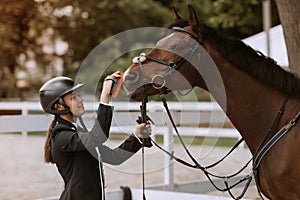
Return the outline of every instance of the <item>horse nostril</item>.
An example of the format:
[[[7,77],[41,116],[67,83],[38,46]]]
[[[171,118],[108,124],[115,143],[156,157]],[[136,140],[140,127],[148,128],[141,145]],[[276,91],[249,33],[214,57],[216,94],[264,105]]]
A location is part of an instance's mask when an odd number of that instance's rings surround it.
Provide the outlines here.
[[[124,78],[124,81],[137,82],[139,79],[139,74],[136,72],[129,72],[129,74],[128,72]]]

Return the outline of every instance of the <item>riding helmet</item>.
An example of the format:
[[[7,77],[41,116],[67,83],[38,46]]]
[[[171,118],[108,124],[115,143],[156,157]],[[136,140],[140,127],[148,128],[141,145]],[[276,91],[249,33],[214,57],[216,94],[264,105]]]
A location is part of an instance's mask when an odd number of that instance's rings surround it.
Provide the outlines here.
[[[64,110],[57,110],[54,108],[54,104],[58,103],[59,100],[63,98],[63,96],[67,94],[84,86],[84,84],[75,84],[73,80],[67,77],[61,77],[63,76],[59,77],[56,77],[51,79],[45,83],[43,85],[40,89],[39,92],[39,96],[41,105],[44,111],[51,114],[58,115],[62,114],[66,114],[71,111],[68,108]]]

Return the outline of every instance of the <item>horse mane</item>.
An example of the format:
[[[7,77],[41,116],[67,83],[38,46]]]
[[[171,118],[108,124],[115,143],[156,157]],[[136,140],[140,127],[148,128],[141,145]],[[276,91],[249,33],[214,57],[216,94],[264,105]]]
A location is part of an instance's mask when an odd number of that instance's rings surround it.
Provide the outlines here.
[[[227,37],[221,35],[215,30],[203,24],[202,23],[203,30],[202,37],[203,41],[207,41],[214,48],[218,51],[221,56],[225,58],[229,62],[238,68],[244,71],[253,77],[257,80],[283,93],[292,97],[300,98],[300,79],[294,74],[285,70],[278,65],[274,60],[264,55],[260,52],[255,50],[238,39]],[[187,19],[183,19],[169,25],[168,24],[168,29],[176,26],[181,27],[189,26]]]

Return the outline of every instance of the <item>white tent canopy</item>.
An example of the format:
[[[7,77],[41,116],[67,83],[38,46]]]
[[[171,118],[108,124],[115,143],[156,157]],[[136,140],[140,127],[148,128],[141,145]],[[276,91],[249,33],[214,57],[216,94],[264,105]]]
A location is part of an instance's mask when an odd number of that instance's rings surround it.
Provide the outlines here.
[[[273,27],[269,30],[270,42],[270,53],[269,57],[273,58],[278,64],[279,65],[283,67],[287,67],[289,66],[286,47],[283,32],[282,26],[280,25],[276,25],[278,26]],[[267,55],[267,37],[266,32],[261,32],[259,33],[244,39],[243,42],[244,42],[256,50],[260,51],[261,52],[265,55]]]

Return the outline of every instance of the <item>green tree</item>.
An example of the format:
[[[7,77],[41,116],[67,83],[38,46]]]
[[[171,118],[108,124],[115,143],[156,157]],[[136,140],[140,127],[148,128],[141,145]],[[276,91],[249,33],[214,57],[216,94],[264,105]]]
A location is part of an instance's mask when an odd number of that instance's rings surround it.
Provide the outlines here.
[[[62,38],[62,39],[68,43],[69,47],[68,51],[62,57],[65,62],[65,66],[68,70],[68,66],[73,71],[80,62],[86,57],[87,53],[102,41],[110,36],[129,29],[144,26],[160,26],[167,21],[168,14],[166,10],[156,3],[140,4],[140,2],[136,0],[108,1],[97,1],[93,0],[81,1],[75,1],[55,1],[50,5],[49,1],[45,2],[43,6],[51,6],[54,11],[53,21],[52,25],[54,29]],[[69,10],[69,13],[63,12],[65,10]]]
[[[36,17],[37,10],[34,1],[30,0],[16,1],[18,0],[1,0],[0,3],[0,41],[1,45],[0,50],[0,80],[1,78],[0,95],[3,97],[8,97],[16,95],[18,93],[15,82],[15,77],[16,69],[24,69],[24,61],[29,57],[31,52],[34,47],[34,39],[31,35],[30,28],[32,26],[31,19]]]
[[[104,0],[66,0],[62,1],[56,0],[0,0],[0,39],[1,43],[0,50],[0,76],[2,83],[0,96],[5,97],[15,96],[14,92],[17,73],[25,72],[35,91],[40,87],[41,83],[50,78],[58,75],[75,76],[76,71],[90,51],[101,42],[112,35],[134,28],[151,26],[160,27],[172,21],[170,9],[174,5],[183,16],[187,16],[187,4],[192,4],[198,12],[200,20],[224,33],[242,38],[261,30],[261,9],[260,0],[246,0],[242,1],[228,0],[146,0],[142,2],[138,0],[118,0],[114,1]],[[114,63],[125,68],[134,53],[130,53]],[[115,54],[118,48],[122,48],[122,44],[116,41],[116,48],[108,48],[111,54]]]
[[[107,1],[89,0],[85,1],[77,0],[67,0],[63,1],[53,0],[41,1],[25,0],[21,1],[15,0],[0,0],[0,7],[1,14],[0,19],[0,39],[1,43],[0,52],[1,56],[0,61],[0,77],[2,82],[1,93],[1,97],[17,96],[9,92],[4,92],[7,90],[13,91],[15,88],[16,77],[19,71],[25,72],[35,90],[46,80],[53,76],[60,75],[72,76],[87,54],[98,44],[109,36],[132,28],[144,26],[160,26],[171,18],[167,9],[163,7],[158,3],[151,0],[143,4],[136,0],[132,1],[127,0],[111,1]],[[64,50],[58,49],[58,44],[64,44]]]
[[[176,0],[172,1],[172,6],[175,6],[181,12],[183,16],[187,16],[187,4],[191,4],[198,12],[198,16],[201,21],[206,24],[216,29],[223,34],[228,35],[242,39],[255,33],[262,31],[262,0],[244,0],[240,1],[232,0],[187,0],[185,1]],[[274,25],[279,23],[279,20],[276,7],[274,0],[272,0],[272,24]]]

